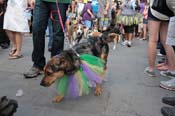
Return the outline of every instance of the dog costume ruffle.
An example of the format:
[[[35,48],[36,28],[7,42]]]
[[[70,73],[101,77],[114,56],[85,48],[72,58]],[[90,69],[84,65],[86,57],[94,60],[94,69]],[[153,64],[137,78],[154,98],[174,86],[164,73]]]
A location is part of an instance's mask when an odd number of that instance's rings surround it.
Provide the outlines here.
[[[95,87],[97,83],[98,84],[101,84],[103,80],[101,76],[102,75],[104,71],[104,67],[105,61],[95,56],[94,56],[87,54],[84,54],[80,55],[81,64],[79,70],[74,74],[68,75],[64,75],[64,77],[63,77],[58,80],[57,81],[56,88],[58,92],[58,94],[67,98],[75,98],[79,96],[88,95],[91,87]]]

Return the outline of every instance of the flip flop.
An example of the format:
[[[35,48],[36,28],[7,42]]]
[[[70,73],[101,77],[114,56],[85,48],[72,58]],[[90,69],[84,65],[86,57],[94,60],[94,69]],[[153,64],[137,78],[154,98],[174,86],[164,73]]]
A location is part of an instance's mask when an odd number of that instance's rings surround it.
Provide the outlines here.
[[[164,71],[166,71],[170,68],[167,66],[160,66],[162,67],[157,67],[157,70]]]
[[[23,55],[13,55],[8,58],[10,59],[18,59],[23,57]]]
[[[11,49],[13,50],[10,50],[9,56],[12,56],[16,51],[16,49]]]

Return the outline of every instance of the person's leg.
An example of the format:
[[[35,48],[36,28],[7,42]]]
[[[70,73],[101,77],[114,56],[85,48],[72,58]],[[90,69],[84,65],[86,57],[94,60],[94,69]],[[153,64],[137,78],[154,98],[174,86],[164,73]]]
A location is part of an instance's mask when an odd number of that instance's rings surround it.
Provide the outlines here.
[[[48,20],[50,12],[48,5],[49,4],[48,2],[44,2],[40,0],[36,0],[35,7],[33,13],[33,23],[32,27],[33,33],[33,46],[32,59],[34,67],[39,68],[37,69],[43,70],[44,65],[45,67],[45,61],[46,63],[44,55],[45,43],[45,31],[47,27]]]
[[[16,52],[12,55],[15,56],[20,56],[21,55],[22,41],[22,34],[19,32],[15,32],[15,36],[16,46]]]
[[[4,15],[1,15],[0,18],[0,46],[4,49],[8,48],[10,44],[10,42],[5,31],[4,29],[3,31],[3,23]]]
[[[148,50],[148,56],[149,64],[149,68],[152,72],[155,68],[155,64],[156,52],[156,48],[158,39],[158,35],[160,26],[160,21],[158,21],[150,20],[148,26],[149,24],[148,29],[149,27],[148,31],[149,29],[149,35]]]
[[[133,33],[128,33],[128,47],[131,47],[131,42],[133,38]]]
[[[143,24],[143,40],[146,40],[147,38],[147,24]]]
[[[64,33],[61,26],[59,21],[54,21],[53,24],[53,40],[51,53],[51,57],[56,55],[58,54],[63,50],[64,46]],[[61,14],[63,24],[65,24],[66,18],[66,11],[68,7],[68,4],[65,4],[59,3],[60,14]],[[55,3],[52,3],[50,6],[50,7],[52,10],[56,10],[56,6]],[[59,19],[58,17],[58,13],[54,13],[53,15],[54,19]]]
[[[33,65],[31,69],[28,72],[24,73],[25,78],[34,78],[41,74],[46,62],[45,59],[44,55],[45,43],[45,31],[47,27],[48,19],[50,14],[50,10],[48,6],[50,3],[39,0],[36,0],[35,3],[35,7],[33,13],[33,22],[32,26],[33,34],[33,48],[32,57]]]
[[[171,71],[175,71],[175,53],[172,46],[168,45],[166,47],[166,52],[169,65],[169,70]]]
[[[11,41],[12,47],[10,51],[9,55],[13,55],[15,52],[17,48],[15,38],[15,32],[14,32],[7,30],[6,31],[6,32],[10,41]]]
[[[53,28],[51,19],[49,19],[48,22],[49,36],[48,49],[50,51],[51,51],[53,40]]]

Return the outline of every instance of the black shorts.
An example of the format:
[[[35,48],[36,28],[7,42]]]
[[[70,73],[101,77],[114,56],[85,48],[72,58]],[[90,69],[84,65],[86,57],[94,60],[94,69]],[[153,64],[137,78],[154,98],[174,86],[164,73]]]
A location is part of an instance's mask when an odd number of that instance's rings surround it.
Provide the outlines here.
[[[124,26],[124,29],[125,33],[133,33],[134,31],[134,26],[133,25],[131,26]]]
[[[154,16],[153,15],[151,12],[150,8],[149,7],[148,14],[148,20],[160,21],[169,22],[169,20],[168,20],[164,21],[166,20],[161,20],[157,18]]]

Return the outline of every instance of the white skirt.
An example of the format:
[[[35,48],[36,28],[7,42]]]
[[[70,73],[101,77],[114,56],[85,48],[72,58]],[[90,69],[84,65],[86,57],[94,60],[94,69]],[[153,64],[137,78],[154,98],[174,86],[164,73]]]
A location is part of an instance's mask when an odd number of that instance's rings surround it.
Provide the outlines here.
[[[8,0],[7,8],[4,16],[4,22],[3,29],[4,29],[17,32],[29,32],[29,28],[28,21],[26,16],[25,11],[27,7],[27,3],[26,0]]]

